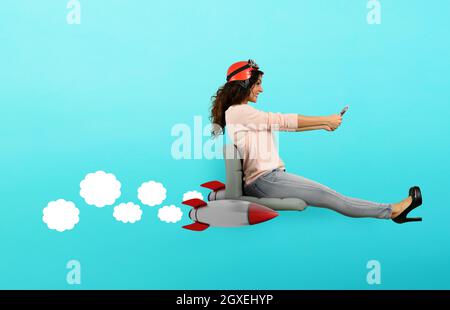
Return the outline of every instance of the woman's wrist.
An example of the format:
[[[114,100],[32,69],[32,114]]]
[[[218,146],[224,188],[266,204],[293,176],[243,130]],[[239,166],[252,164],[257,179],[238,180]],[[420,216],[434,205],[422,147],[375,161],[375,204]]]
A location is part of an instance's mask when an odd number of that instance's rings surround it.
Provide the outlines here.
[[[322,126],[327,127],[325,126],[329,126],[330,122],[330,120],[329,116],[323,116],[322,119],[323,117],[323,121]]]
[[[317,125],[313,126],[310,126],[298,128],[295,130],[296,132],[307,131],[315,130],[319,130],[323,129],[326,130],[327,126],[325,125]]]

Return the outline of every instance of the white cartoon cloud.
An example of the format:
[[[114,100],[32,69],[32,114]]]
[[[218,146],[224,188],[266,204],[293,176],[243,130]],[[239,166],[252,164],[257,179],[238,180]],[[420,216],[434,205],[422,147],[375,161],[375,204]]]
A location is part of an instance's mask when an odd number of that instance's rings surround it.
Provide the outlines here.
[[[127,202],[129,203],[122,203],[114,207],[114,211],[113,215],[116,220],[125,223],[134,223],[141,220],[142,212],[139,205],[137,205],[131,202]]]
[[[204,200],[203,196],[200,192],[193,190],[195,191],[189,191],[185,193],[184,193],[183,197],[183,201],[185,201],[191,199],[197,198],[203,200]]]
[[[75,225],[79,222],[79,210],[73,202],[62,199],[57,199],[59,200],[49,202],[43,210],[43,222],[47,224],[48,228],[60,232],[73,229]]]
[[[96,172],[87,174],[84,179],[80,183],[80,194],[84,199],[87,204],[96,206],[100,208],[108,205],[112,205],[121,194],[120,187],[121,189],[121,184],[116,178],[113,174],[102,171],[98,171]]]
[[[160,220],[169,223],[175,223],[181,220],[183,214],[180,208],[179,208],[174,205],[169,205],[171,206],[165,206],[159,209],[158,212],[158,216]]]
[[[138,197],[140,201],[144,204],[149,206],[153,206],[161,204],[166,198],[166,192],[167,192],[162,183],[157,182],[153,181],[149,181],[141,184],[141,185],[138,189]]]

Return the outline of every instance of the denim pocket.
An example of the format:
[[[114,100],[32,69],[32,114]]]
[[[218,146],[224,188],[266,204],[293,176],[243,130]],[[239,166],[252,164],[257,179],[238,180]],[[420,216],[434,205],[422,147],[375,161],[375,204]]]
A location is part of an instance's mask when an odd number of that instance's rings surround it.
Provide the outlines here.
[[[266,195],[256,184],[256,182],[255,182],[251,184],[245,187],[244,186],[244,191],[245,195],[260,198],[265,197]]]
[[[277,181],[278,177],[277,174],[280,172],[277,170],[272,170],[272,171],[266,174],[261,176],[261,180],[262,179],[265,181],[272,182],[272,183]]]

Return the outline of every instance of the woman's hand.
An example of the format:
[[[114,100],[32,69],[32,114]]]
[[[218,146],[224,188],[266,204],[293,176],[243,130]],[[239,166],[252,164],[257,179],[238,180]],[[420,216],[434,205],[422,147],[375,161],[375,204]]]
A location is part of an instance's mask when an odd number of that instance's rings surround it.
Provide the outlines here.
[[[342,116],[338,114],[334,114],[327,117],[327,121],[324,129],[328,131],[333,131],[339,127],[342,121]]]

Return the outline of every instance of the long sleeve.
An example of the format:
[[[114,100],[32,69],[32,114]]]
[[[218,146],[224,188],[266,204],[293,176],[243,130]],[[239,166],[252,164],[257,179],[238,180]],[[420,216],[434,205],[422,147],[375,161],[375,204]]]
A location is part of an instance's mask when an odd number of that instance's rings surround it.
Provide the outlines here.
[[[226,115],[226,121],[227,125],[238,125],[246,127],[248,130],[257,131],[277,130],[284,131],[292,131],[298,127],[298,119],[297,114],[285,114],[261,111],[247,104],[242,104],[242,105],[230,107],[230,111]]]

